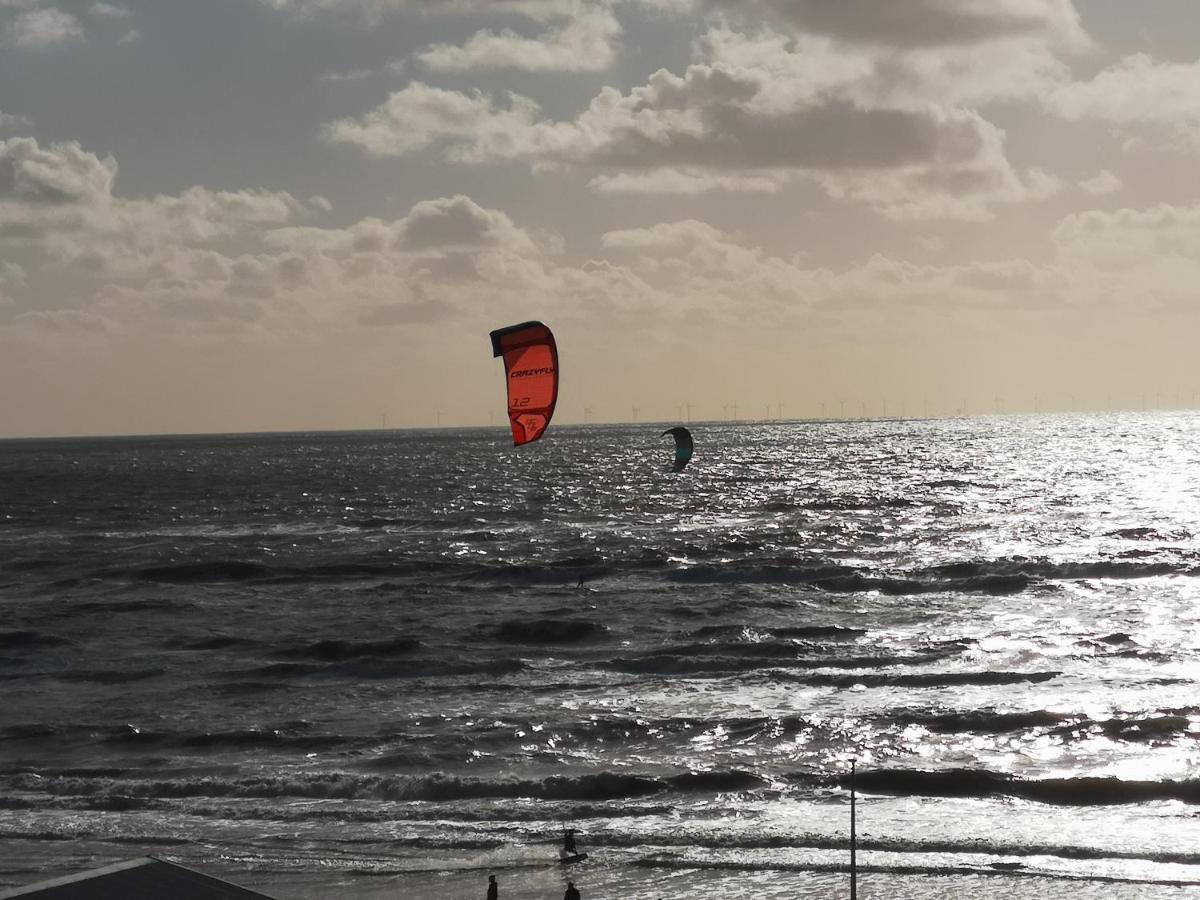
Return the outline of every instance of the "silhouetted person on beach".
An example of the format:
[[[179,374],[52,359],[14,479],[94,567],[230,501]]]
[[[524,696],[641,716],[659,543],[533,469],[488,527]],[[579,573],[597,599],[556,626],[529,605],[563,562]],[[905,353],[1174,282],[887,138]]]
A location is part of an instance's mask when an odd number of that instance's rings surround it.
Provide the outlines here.
[[[489,875],[489,882],[485,900],[498,900],[498,887],[495,875]]]
[[[568,881],[567,887],[562,900],[581,900],[580,892],[574,886],[573,882]]]
[[[574,856],[578,853],[574,836],[576,830],[572,829],[566,829],[564,836],[563,856]]]

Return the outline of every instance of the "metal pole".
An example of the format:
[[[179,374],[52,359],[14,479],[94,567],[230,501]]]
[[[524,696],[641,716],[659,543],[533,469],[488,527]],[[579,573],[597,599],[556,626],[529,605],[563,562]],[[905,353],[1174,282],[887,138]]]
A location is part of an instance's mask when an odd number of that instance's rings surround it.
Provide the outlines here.
[[[856,837],[856,800],[855,761],[851,759],[851,813],[850,836],[850,865],[851,879],[850,900],[857,900]]]

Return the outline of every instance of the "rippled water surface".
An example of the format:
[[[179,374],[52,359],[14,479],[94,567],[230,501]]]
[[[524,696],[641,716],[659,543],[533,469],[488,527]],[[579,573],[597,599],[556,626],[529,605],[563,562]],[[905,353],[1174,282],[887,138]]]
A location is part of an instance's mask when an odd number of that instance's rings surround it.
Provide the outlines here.
[[[826,897],[847,889],[849,760],[858,764],[861,896],[982,897],[1200,897],[1200,416],[1164,414],[823,423],[695,424],[695,461],[678,476],[661,425],[555,428],[542,443],[515,450],[499,430],[0,442],[0,888],[152,851],[290,897],[474,896],[494,871],[510,896],[560,896],[565,878],[553,858],[560,828],[572,822],[592,858],[570,871],[587,898]]]

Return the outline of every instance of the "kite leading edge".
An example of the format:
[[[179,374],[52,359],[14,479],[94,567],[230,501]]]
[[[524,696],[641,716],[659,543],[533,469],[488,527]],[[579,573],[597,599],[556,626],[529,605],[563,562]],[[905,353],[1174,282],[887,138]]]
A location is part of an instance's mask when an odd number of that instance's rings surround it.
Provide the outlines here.
[[[549,328],[537,320],[495,330],[490,333],[494,357],[503,357],[507,384],[508,411],[515,447],[540,439],[547,429],[553,414],[557,398],[559,369],[555,340]]]

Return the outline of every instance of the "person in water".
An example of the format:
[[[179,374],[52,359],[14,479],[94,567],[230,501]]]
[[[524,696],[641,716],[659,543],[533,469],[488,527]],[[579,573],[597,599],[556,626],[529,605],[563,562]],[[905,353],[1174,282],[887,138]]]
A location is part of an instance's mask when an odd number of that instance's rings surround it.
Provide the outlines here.
[[[578,852],[574,836],[576,830],[572,829],[566,829],[564,836],[564,844],[562,852],[562,856],[575,856]]]
[[[572,882],[568,881],[567,887],[562,900],[581,900],[581,895]]]
[[[489,881],[485,900],[498,900],[498,887],[495,875],[489,875]]]

